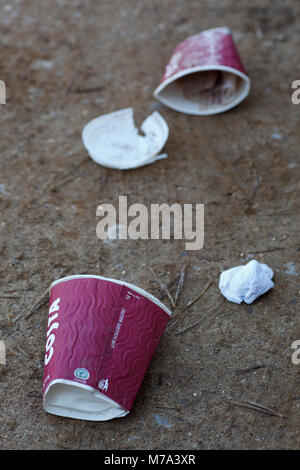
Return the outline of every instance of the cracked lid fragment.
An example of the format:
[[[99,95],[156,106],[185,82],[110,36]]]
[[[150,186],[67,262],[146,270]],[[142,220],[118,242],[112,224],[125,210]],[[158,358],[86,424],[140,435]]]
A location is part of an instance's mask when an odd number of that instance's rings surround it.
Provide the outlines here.
[[[122,110],[103,115],[96,118],[89,122],[84,128],[82,132],[82,137],[83,143],[92,159],[97,163],[103,166],[111,168],[124,170],[137,168],[154,162],[159,159],[166,158],[167,154],[159,154],[167,140],[169,132],[168,125],[159,113],[156,111],[146,118],[141,126],[141,131],[135,126],[132,108],[127,108]]]

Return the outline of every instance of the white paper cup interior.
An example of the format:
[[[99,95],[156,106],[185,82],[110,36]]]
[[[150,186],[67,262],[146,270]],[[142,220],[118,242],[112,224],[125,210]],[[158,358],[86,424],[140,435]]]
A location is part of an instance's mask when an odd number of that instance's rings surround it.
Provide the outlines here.
[[[175,110],[189,114],[200,115],[214,114],[225,111],[235,106],[239,103],[248,95],[250,87],[250,81],[248,77],[236,70],[228,67],[221,66],[217,68],[212,68],[208,67],[191,69],[179,74],[168,81],[161,84],[154,94],[162,103]]]
[[[117,403],[100,392],[89,386],[68,380],[60,379],[51,382],[44,396],[44,407],[47,412],[60,416],[87,420],[100,421],[104,421],[119,417],[125,417],[129,412],[122,407]]]

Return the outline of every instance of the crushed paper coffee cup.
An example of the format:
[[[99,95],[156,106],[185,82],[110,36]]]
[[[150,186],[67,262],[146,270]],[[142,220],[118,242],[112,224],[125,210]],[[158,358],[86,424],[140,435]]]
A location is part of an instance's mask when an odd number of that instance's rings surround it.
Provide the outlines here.
[[[134,122],[132,107],[121,110],[97,117],[85,125],[82,132],[82,137],[83,143],[91,158],[97,163],[103,166],[120,170],[133,169],[149,164],[168,156],[160,153],[168,138],[169,130],[167,123],[156,110],[142,122],[140,134]]]
[[[250,80],[245,71],[233,40],[231,32],[228,28],[222,27],[208,30],[190,37],[179,44],[172,55],[163,75],[161,82],[154,92],[154,96],[165,105],[177,111],[194,115],[209,115],[224,112],[234,107],[248,96],[250,89]]]
[[[66,277],[53,282],[50,287],[49,315],[46,338],[43,386],[43,403],[45,411],[56,415],[86,420],[103,421],[127,415],[131,409],[149,364],[170,317],[171,313],[167,307],[153,296],[142,289],[126,282],[92,275],[76,275]]]

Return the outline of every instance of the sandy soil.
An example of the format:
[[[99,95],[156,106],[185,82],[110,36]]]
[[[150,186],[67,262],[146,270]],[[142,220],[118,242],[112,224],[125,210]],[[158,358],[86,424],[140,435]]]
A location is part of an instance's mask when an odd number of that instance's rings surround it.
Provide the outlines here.
[[[300,367],[291,363],[291,343],[300,338],[299,297],[300,250],[299,235],[299,106],[291,104],[291,82],[300,78],[299,54],[300,6],[297,1],[211,1],[155,0],[143,2],[62,0],[38,2],[30,0],[0,0],[1,18],[0,78],[7,84],[7,103],[1,107],[0,212],[0,339],[6,343],[7,361],[0,369],[0,449],[299,449],[300,391]],[[103,423],[66,419],[44,413],[41,397],[47,307],[45,303],[26,320],[28,312],[52,281],[64,274],[89,273],[124,279],[153,293],[170,306],[152,275],[150,266],[167,285],[177,276],[183,265],[187,265],[187,274],[177,310],[182,308],[212,280],[212,284],[202,297],[180,317],[180,323],[164,335],[146,376],[131,413],[125,418]],[[223,25],[230,27],[252,83],[250,96],[233,111],[210,117],[193,117],[178,113],[158,104],[152,95],[172,50],[183,39],[202,30]],[[129,203],[205,203],[205,244],[201,251],[186,251],[182,240],[100,242],[96,236],[96,208],[102,202],[117,203],[118,194],[128,196]],[[169,123],[170,135],[165,149],[169,157],[148,167],[122,172],[101,167],[88,158],[81,140],[81,130],[87,121],[101,114],[128,107],[134,107],[137,125],[156,108]],[[275,272],[275,288],[250,306],[232,304],[223,299],[217,286],[221,270],[246,262],[250,258],[267,263]],[[280,413],[283,418],[233,404],[232,400],[257,402]],[[97,92],[78,93],[79,89],[95,87]],[[185,329],[201,319],[197,327]]]

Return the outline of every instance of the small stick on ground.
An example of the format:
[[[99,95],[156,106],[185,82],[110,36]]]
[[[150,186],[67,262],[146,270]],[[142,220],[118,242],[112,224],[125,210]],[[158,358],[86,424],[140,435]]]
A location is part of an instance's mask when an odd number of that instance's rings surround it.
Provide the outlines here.
[[[255,402],[252,402],[248,400],[247,403],[251,406],[257,407],[259,409],[264,412],[269,413],[275,416],[277,416],[281,418],[284,418],[284,416],[280,413],[274,410],[263,405],[259,404]]]
[[[179,276],[177,275],[174,279],[167,284],[167,289],[171,289],[179,280]],[[162,299],[166,297],[167,295],[164,290],[161,289],[160,293],[157,296],[157,298],[161,300]]]
[[[173,330],[178,326],[179,326],[180,320],[177,316],[178,316],[178,313],[176,313],[171,315],[169,322],[166,328],[166,332],[169,332]],[[170,321],[173,320],[174,316],[176,320],[177,319],[175,322]]]
[[[183,288],[185,278],[186,268],[184,265],[181,270],[180,276],[177,288],[175,295],[174,303],[176,307],[176,305]]]
[[[17,350],[22,353],[25,357],[29,358],[29,356],[24,350],[19,347],[17,347]]]
[[[254,371],[259,369],[264,368],[267,366],[263,364],[264,365],[255,365],[251,367],[242,369],[239,369],[235,371],[235,374],[242,374]]]
[[[166,285],[161,281],[160,281],[152,268],[150,268],[153,275],[156,280],[159,284],[161,288],[166,294],[171,302],[172,306],[175,307],[175,304],[173,299]]]
[[[104,87],[105,86],[95,86],[97,87],[83,88],[69,88],[67,92],[69,93],[76,94],[94,93],[95,92],[103,91]]]
[[[47,287],[47,288],[34,304],[30,310],[25,317],[26,320],[41,307],[48,301],[49,291],[49,287]]]
[[[25,319],[27,319],[40,308],[47,303],[49,296],[49,292],[50,286],[49,286],[38,299],[31,308],[30,310],[25,317]],[[60,276],[61,277],[65,276],[73,268],[72,264],[70,267],[64,268]]]
[[[251,253],[258,254],[262,253],[266,253],[276,251],[284,250],[286,248],[282,247],[272,247],[268,248],[259,250],[252,250]]]
[[[191,329],[199,324],[203,319],[202,319],[200,320],[199,320],[183,329],[175,333],[176,336],[181,334]]]
[[[175,318],[179,319],[178,318],[182,312],[183,313],[186,310],[198,300],[208,289],[212,283],[214,281],[210,280],[200,294],[198,295],[184,307],[181,311],[177,312],[171,316],[171,320],[172,320]],[[172,322],[172,327],[174,326],[174,322]],[[179,322],[176,322],[176,326],[178,323]]]
[[[160,405],[156,405],[155,408],[164,409],[171,409],[175,410],[179,409],[177,407],[167,406]]]
[[[62,186],[68,183],[69,182],[74,180],[74,178],[70,176],[73,173],[83,165],[91,160],[89,156],[81,160],[78,164],[74,165],[71,169],[66,171],[61,177],[59,182],[50,184],[47,188],[46,186],[46,191],[51,192],[55,192]]]
[[[272,409],[254,402],[246,400],[247,401],[237,401],[233,400],[225,399],[228,403],[234,405],[246,408],[251,409],[262,412],[262,413],[267,414],[272,416],[276,416],[281,418],[285,417],[281,414]]]
[[[218,306],[212,309],[203,317],[198,320],[192,324],[181,330],[173,334],[177,336],[195,327],[200,325],[202,323],[208,318],[210,317],[211,313],[212,313],[217,310],[222,306],[223,302],[223,300]],[[178,321],[175,326],[175,328],[178,324]]]
[[[21,296],[11,295],[0,295],[0,298],[7,299],[19,299],[20,297]]]
[[[1,371],[1,366],[5,366],[6,364],[6,346],[4,342],[5,341],[0,340],[0,373]]]
[[[209,288],[212,285],[213,281],[214,280],[209,280],[204,289],[193,299],[178,313],[183,313],[185,311],[190,307],[204,295],[204,294]]]

